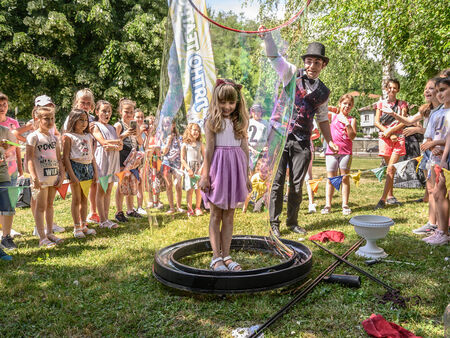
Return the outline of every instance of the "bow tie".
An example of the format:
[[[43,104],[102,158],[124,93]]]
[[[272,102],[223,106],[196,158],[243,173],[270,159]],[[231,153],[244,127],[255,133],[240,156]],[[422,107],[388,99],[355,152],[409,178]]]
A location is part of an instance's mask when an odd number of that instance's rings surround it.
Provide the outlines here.
[[[315,79],[312,79],[308,78],[306,74],[305,74],[301,76],[301,79],[308,81],[309,81],[310,86],[311,85],[315,83]]]

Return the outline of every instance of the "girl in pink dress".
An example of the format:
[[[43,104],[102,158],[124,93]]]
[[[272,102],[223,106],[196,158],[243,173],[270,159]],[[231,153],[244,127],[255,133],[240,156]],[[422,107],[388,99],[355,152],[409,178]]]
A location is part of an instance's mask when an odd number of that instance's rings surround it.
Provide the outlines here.
[[[329,113],[331,135],[334,142],[339,148],[338,154],[334,154],[327,146],[326,155],[326,165],[328,178],[335,177],[338,175],[343,175],[342,182],[342,211],[343,215],[348,215],[352,212],[348,205],[350,189],[350,178],[348,175],[351,169],[352,155],[352,141],[356,136],[356,119],[350,116],[349,114],[354,105],[354,100],[351,95],[345,94],[339,100],[338,109],[337,113]],[[334,187],[329,179],[327,180],[326,189],[326,204],[320,213],[325,214],[330,213],[332,199],[334,192]]]
[[[230,254],[230,249],[232,237],[234,212],[239,202],[244,202],[251,188],[249,173],[249,154],[247,138],[247,131],[249,119],[244,99],[241,90],[242,86],[237,84],[230,80],[218,79],[214,88],[211,103],[205,125],[206,147],[204,165],[199,186],[202,191],[203,198],[206,206],[210,207],[209,237],[213,253],[210,268],[216,271],[241,271],[240,265],[232,260]]]

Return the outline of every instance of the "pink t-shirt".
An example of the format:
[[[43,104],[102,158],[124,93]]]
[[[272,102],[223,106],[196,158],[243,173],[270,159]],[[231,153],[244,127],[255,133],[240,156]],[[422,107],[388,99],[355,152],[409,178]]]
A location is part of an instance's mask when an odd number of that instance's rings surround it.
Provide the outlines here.
[[[8,173],[11,175],[17,171],[16,147],[12,147],[8,149],[8,150],[5,154],[5,158],[8,163]],[[6,120],[2,122],[0,122],[0,125],[9,128],[11,131],[16,129],[20,127],[18,121],[10,117],[6,116]]]
[[[386,114],[381,110],[383,106],[384,105],[382,104],[387,105],[393,109],[397,101],[397,106],[395,110],[396,114],[400,114],[403,109],[408,107],[407,101],[397,100],[393,102],[389,102],[386,100],[382,100],[378,102],[377,101],[376,109],[380,110],[381,111],[380,120],[382,116]],[[393,119],[395,120],[388,125],[385,125],[385,127],[390,128],[397,126],[400,122],[395,119]],[[402,134],[403,129],[396,131],[395,134]]]
[[[348,135],[346,129],[345,124],[338,120],[338,114],[332,114],[332,120],[330,124],[330,129],[333,142],[340,148],[338,154],[343,155],[352,155],[352,141]],[[326,155],[332,155],[333,153],[327,145]],[[349,123],[351,124],[353,120],[353,117],[347,116]]]

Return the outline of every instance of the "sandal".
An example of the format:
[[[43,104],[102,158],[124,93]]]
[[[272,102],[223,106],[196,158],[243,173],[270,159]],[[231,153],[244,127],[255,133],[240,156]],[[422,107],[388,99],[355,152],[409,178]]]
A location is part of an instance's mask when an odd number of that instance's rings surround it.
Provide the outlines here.
[[[102,228],[114,229],[118,227],[119,226],[115,223],[109,220],[107,220],[105,221],[100,223],[99,227]]]
[[[74,229],[73,233],[75,238],[84,238],[86,237],[82,229],[82,226],[78,224],[75,224],[74,227]]]
[[[223,260],[227,268],[231,271],[241,271],[242,269],[239,263],[233,261],[231,256],[226,256],[228,257],[224,257]],[[232,261],[228,264],[225,263],[225,262],[229,260]]]
[[[39,242],[39,247],[52,248],[56,246],[56,243],[53,242],[47,238],[44,239]]]
[[[175,210],[173,209],[169,209],[166,213],[166,215],[171,215],[175,213]]]
[[[105,221],[108,222],[109,226],[110,229],[114,229],[118,228],[118,224],[110,220]]]
[[[62,244],[64,241],[64,239],[58,237],[53,234],[47,234],[47,238],[51,241],[55,243],[57,245]]]
[[[216,271],[220,271],[222,272],[229,271],[228,268],[224,264],[216,266],[216,262],[217,263],[222,261],[223,263],[223,259],[222,257],[218,257],[216,258],[211,260],[210,267],[211,270]]]
[[[96,235],[96,231],[94,229],[88,228],[87,224],[83,224],[82,230],[85,235]]]
[[[342,209],[342,214],[345,215],[349,215],[353,212],[352,211],[348,206],[343,206]]]
[[[321,214],[329,214],[331,212],[331,208],[330,206],[326,206],[321,210]]]

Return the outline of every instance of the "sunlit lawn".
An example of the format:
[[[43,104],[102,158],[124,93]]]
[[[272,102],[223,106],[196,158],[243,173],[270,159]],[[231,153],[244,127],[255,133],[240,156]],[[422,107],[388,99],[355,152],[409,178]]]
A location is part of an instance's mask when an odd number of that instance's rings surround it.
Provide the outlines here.
[[[180,214],[173,217],[162,215],[162,225],[150,227],[147,219],[123,225],[117,230],[97,229],[97,236],[83,240],[75,240],[71,234],[70,199],[55,201],[55,213],[57,222],[66,228],[64,245],[52,250],[38,249],[38,238],[32,236],[33,220],[29,209],[18,210],[13,227],[25,235],[15,241],[19,247],[12,262],[0,262],[1,269],[0,336],[230,336],[233,329],[262,323],[294,297],[279,291],[256,294],[221,297],[188,294],[167,288],[154,279],[151,272],[155,251],[175,242],[208,235],[208,215],[190,218]],[[449,302],[449,261],[444,261],[450,254],[450,246],[431,248],[410,231],[427,222],[427,205],[411,202],[424,195],[421,189],[397,190],[396,197],[406,203],[402,206],[373,212],[373,207],[379,199],[383,185],[370,173],[365,173],[358,188],[353,185],[350,198],[353,214],[378,214],[393,218],[395,222],[387,238],[378,242],[390,255],[390,259],[414,263],[415,266],[383,262],[366,268],[362,259],[352,255],[349,259],[392,286],[401,290],[404,297],[420,296],[421,302],[409,302],[407,309],[394,309],[389,303],[384,305],[377,302],[377,296],[385,293],[382,287],[362,276],[362,288],[354,289],[332,284],[319,284],[312,293],[266,332],[266,336],[327,337],[366,337],[361,322],[373,313],[382,314],[386,318],[424,337],[443,337],[442,313]],[[301,225],[309,231],[308,236],[329,229],[343,231],[347,237],[344,243],[332,243],[325,246],[338,253],[346,251],[358,238],[348,221],[351,216],[343,216],[340,211],[340,196],[334,198],[332,214],[319,215],[324,203],[324,186],[322,182],[317,195],[318,214],[307,214],[307,203],[302,203],[300,214]],[[235,220],[235,234],[267,235],[266,214],[244,214],[238,209]],[[316,276],[334,260],[329,255],[305,241],[313,252],[314,262],[310,278]],[[378,167],[379,159],[354,159],[353,169],[368,169]],[[315,164],[314,172],[315,178],[324,174],[324,161],[320,158]],[[283,225],[281,236],[298,241],[301,236],[291,233]],[[342,265],[335,273],[357,273]]]

